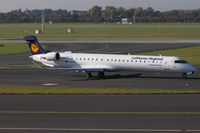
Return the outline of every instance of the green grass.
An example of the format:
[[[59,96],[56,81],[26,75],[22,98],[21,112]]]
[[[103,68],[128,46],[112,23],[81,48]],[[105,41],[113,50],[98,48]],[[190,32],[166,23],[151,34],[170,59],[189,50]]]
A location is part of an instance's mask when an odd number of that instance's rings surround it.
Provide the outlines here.
[[[25,52],[29,50],[27,46],[27,44],[21,44],[7,43],[3,43],[5,44],[0,44],[0,54],[7,54],[20,53]]]
[[[71,23],[67,23],[65,24],[54,24],[50,25],[48,24],[47,23],[45,32],[42,34],[38,35],[38,37],[43,38],[200,38],[200,27],[200,23],[149,23],[145,24],[145,23],[133,25],[113,24],[87,24],[77,23],[73,24]],[[41,29],[41,25],[39,24],[0,24],[0,38],[12,38],[19,37],[27,35],[32,35],[36,29]],[[73,28],[75,32],[73,33],[66,33],[66,28]],[[152,27],[140,27],[142,26],[154,26]],[[178,26],[176,27],[167,27],[169,26]],[[195,27],[190,27],[192,26],[197,26]],[[179,27],[179,26],[183,26],[184,27]]]
[[[30,86],[20,86],[4,85],[0,85],[0,94],[200,94],[200,90],[172,90],[150,89],[135,89],[117,88],[108,88],[110,89],[104,88],[68,88],[56,87]]]
[[[133,25],[115,24],[117,23],[55,23],[53,24],[45,24],[48,26],[65,26],[63,27],[68,26],[129,26],[127,27],[134,26],[200,26],[200,23],[137,23]],[[41,24],[39,23],[1,23],[0,26],[9,27],[31,27],[29,26],[34,27],[41,27]]]
[[[177,56],[183,58],[189,62],[190,63],[196,66],[200,66],[200,46],[194,46],[196,47],[184,48],[170,50],[166,50],[153,52],[140,53],[141,55],[145,54],[146,55],[155,55],[170,56]]]

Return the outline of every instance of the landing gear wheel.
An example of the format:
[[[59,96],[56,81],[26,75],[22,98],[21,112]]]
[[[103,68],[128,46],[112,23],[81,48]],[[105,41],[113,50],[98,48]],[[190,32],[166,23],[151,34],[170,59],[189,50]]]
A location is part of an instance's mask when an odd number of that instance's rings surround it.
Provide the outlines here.
[[[104,75],[105,77],[104,72],[99,72],[98,75],[98,77],[104,77]]]
[[[182,73],[184,74],[182,75],[185,80],[187,79],[187,74],[186,73]]]
[[[89,79],[93,76],[92,75],[91,73],[87,73],[86,78]]]

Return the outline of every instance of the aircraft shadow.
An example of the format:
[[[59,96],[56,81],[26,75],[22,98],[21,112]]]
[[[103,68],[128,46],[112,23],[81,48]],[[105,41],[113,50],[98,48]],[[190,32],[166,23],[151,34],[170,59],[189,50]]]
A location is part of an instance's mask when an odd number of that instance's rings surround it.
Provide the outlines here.
[[[82,77],[86,79],[84,79],[78,80],[75,81],[81,81],[96,80],[101,80],[116,79],[131,78],[138,78],[143,74],[141,73],[137,73],[139,74],[135,74],[123,75],[118,74],[110,75],[105,75],[105,77],[99,77],[95,75],[91,78],[89,80],[88,78],[87,80],[84,75],[80,76],[81,75],[77,76],[78,75],[72,77]]]
[[[72,77],[80,77],[85,79],[81,79],[75,80],[73,81],[81,81],[96,80],[102,80],[117,79],[128,79],[133,78],[134,80],[134,78],[149,79],[183,79],[184,81],[183,77],[179,76],[175,77],[171,76],[146,76],[141,73],[139,73],[135,74],[122,75],[118,74],[110,75],[105,75],[105,77],[99,77],[95,75],[92,78],[88,79],[85,78],[85,75],[76,75]],[[185,80],[199,80],[200,78],[200,77],[189,77]]]
[[[162,77],[164,76],[161,77],[157,76],[159,77],[149,76],[143,76],[139,78],[145,78],[158,79],[183,79],[184,80],[184,78],[182,77],[177,77],[179,76],[175,77],[169,77],[171,76]],[[189,79],[198,80],[200,79],[200,77],[189,77],[186,79],[185,80],[191,80]]]

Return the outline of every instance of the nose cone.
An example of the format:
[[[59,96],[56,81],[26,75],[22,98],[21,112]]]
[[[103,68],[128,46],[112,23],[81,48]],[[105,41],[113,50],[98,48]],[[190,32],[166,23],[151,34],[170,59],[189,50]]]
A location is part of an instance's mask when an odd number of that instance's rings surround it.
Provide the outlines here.
[[[189,75],[193,74],[197,69],[195,69],[197,68],[190,64],[186,67],[188,68],[184,70],[187,70],[186,74]]]
[[[193,72],[197,71],[196,67],[190,64],[187,65],[187,70],[186,68],[187,72],[195,73]]]
[[[191,71],[193,72],[197,71],[196,67],[192,66],[191,67]]]

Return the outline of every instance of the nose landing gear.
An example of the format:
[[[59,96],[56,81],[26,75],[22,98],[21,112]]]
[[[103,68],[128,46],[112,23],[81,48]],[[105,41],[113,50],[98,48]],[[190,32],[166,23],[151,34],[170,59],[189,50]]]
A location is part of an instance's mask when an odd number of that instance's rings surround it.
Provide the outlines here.
[[[184,79],[186,82],[186,84],[184,84],[188,87],[191,86],[191,85],[188,79],[187,75],[190,75],[190,73],[183,73],[183,75],[182,75]]]
[[[183,73],[182,76],[186,81],[187,78],[187,73]]]

